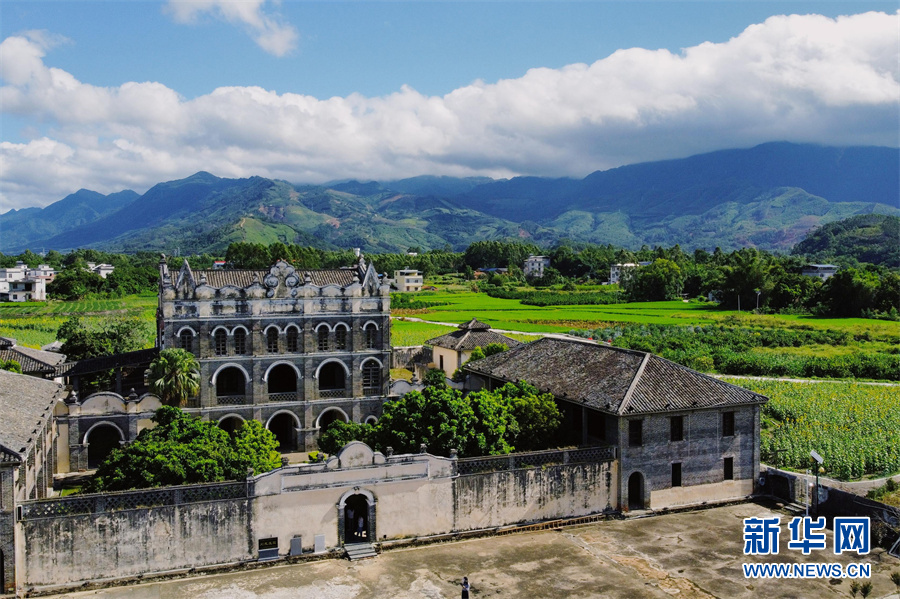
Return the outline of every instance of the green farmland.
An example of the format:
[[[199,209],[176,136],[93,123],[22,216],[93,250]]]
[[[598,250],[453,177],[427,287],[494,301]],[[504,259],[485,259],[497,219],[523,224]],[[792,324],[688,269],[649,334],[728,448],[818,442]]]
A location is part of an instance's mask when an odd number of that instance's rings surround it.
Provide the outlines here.
[[[0,304],[0,336],[15,338],[19,345],[37,348],[55,341],[57,330],[64,321],[73,316],[80,316],[89,321],[105,319],[117,316],[138,316],[150,323],[154,321],[157,304],[157,294],[145,294],[115,299],[90,299],[71,302],[56,301],[42,302],[10,303]],[[152,346],[154,338],[148,337],[146,347]]]

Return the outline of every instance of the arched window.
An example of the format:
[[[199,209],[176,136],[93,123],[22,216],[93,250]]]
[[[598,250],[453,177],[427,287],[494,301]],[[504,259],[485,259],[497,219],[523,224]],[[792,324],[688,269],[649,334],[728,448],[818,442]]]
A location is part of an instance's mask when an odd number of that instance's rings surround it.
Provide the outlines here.
[[[364,329],[365,337],[365,345],[366,349],[376,349],[377,339],[377,326],[373,323],[366,324]]]
[[[233,335],[235,351],[236,354],[242,355],[247,353],[246,334],[245,330],[242,328],[238,328],[234,331]]]
[[[319,351],[329,351],[329,331],[326,326],[321,326],[317,332],[317,345]]]
[[[180,334],[180,347],[184,350],[190,352],[193,350],[193,332],[188,329],[184,329]]]
[[[297,328],[292,327],[287,330],[286,337],[287,348],[287,352],[292,353],[299,353],[299,334]]]
[[[338,351],[347,350],[347,329],[341,326],[337,326],[334,331],[335,337],[335,346]]]
[[[374,360],[369,360],[363,364],[362,371],[362,379],[364,391],[367,394],[377,393],[380,389],[381,377],[381,369],[378,363]]]
[[[215,332],[214,341],[214,349],[215,355],[219,356],[223,356],[227,354],[227,336],[225,330],[219,329]]]
[[[278,353],[278,330],[274,327],[272,327],[267,330],[266,334],[267,344],[267,353]]]

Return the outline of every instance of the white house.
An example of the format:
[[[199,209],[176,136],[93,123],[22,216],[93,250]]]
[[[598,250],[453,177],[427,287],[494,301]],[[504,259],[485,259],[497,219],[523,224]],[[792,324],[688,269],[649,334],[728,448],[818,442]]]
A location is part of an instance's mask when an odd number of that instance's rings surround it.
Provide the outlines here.
[[[546,256],[541,256],[531,255],[525,260],[523,269],[525,277],[534,277],[536,278],[543,277],[544,270],[550,266],[550,258]]]
[[[839,267],[831,264],[809,264],[808,266],[804,267],[801,274],[804,276],[816,277],[824,281],[833,276],[838,271]]]
[[[418,270],[410,269],[403,269],[394,272],[394,285],[399,291],[408,292],[416,292],[421,290],[423,285],[423,275]]]

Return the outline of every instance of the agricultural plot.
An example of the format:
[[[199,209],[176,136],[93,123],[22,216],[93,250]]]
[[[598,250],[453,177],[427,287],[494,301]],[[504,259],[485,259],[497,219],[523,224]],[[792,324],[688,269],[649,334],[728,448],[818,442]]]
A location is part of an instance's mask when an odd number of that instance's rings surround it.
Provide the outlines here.
[[[58,301],[17,303],[0,303],[0,336],[15,338],[19,345],[37,348],[55,341],[57,330],[65,320],[72,316],[81,316],[88,321],[105,319],[116,316],[138,316],[149,322],[153,322],[157,303],[157,299],[155,293],[114,299],[98,299],[69,302]],[[153,339],[147,338],[147,347],[152,345]]]
[[[777,449],[779,466],[801,471],[810,467],[810,451],[815,450],[825,458],[824,466],[828,476],[848,481],[872,475],[885,475],[900,472],[900,387],[837,382],[803,383],[738,379],[728,381],[771,398],[762,410],[762,460],[773,465]]]

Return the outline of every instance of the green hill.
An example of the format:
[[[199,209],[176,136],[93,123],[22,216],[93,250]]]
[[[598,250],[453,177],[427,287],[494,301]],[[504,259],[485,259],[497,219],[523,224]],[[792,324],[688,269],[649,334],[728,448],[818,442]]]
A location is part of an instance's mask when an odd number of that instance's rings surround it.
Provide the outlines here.
[[[851,257],[860,262],[866,262],[895,268],[900,267],[900,217],[880,214],[863,214],[826,224],[814,230],[791,250],[793,254],[804,255],[810,260],[819,262],[832,261],[837,257]]]

